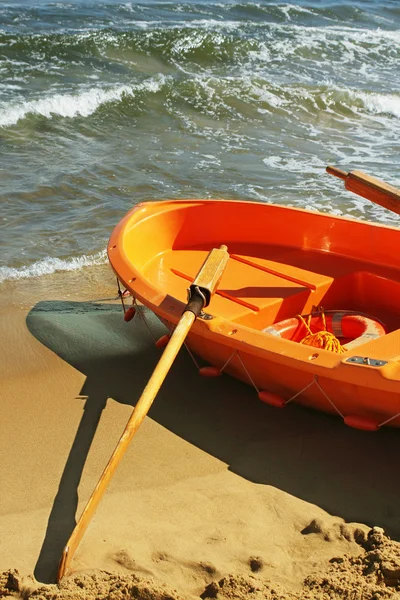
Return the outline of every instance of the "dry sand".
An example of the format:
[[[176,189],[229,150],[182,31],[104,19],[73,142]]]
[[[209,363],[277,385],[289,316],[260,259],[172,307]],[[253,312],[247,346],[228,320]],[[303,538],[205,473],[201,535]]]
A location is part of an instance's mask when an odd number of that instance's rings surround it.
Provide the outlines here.
[[[216,598],[221,599],[373,599],[400,598],[399,430],[365,433],[346,428],[339,419],[293,406],[281,411],[261,404],[252,389],[225,376],[212,381],[200,378],[187,352],[181,352],[151,410],[132,443],[106,493],[73,560],[71,574],[56,587],[54,579],[59,557],[80,513],[94,487],[160,354],[139,318],[126,325],[115,297],[115,281],[107,266],[2,285],[0,300],[1,336],[0,573],[0,597],[71,600],[77,598],[120,600],[130,598],[149,600]],[[163,331],[163,327],[148,314],[149,325],[157,338]]]

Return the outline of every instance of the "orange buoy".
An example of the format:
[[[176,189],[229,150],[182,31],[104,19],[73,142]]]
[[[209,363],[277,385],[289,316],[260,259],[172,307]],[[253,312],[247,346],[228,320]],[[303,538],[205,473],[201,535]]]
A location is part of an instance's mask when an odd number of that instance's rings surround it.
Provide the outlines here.
[[[166,334],[162,336],[155,342],[156,347],[160,349],[166,347],[170,339],[170,335],[168,334]]]
[[[207,366],[199,369],[199,372],[201,376],[208,377],[216,377],[221,375],[221,371],[216,367],[212,366]]]
[[[128,322],[132,320],[135,315],[136,311],[136,307],[132,306],[128,308],[124,314],[124,318],[125,322]]]
[[[304,343],[304,336],[307,336],[307,326],[314,332],[323,332],[325,329],[341,340],[344,349],[351,349],[356,346],[371,340],[385,335],[386,331],[385,327],[379,320],[364,314],[351,311],[326,311],[322,314],[317,313],[308,315],[308,324],[303,323],[306,317],[293,317],[274,324],[264,329],[263,332],[286,339]]]
[[[344,423],[349,426],[360,430],[371,431],[377,431],[379,428],[379,423],[378,423],[372,419],[355,415],[348,415],[344,417]]]
[[[265,391],[260,391],[258,394],[259,399],[264,402],[272,406],[282,408],[286,405],[286,400],[280,396],[276,394]]]

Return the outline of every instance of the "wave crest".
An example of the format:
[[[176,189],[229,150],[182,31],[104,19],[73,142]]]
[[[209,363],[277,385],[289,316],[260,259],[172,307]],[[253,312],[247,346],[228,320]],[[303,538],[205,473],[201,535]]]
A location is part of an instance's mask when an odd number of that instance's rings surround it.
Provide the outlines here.
[[[105,249],[93,255],[85,255],[64,260],[59,258],[47,257],[36,262],[28,266],[24,266],[19,268],[4,267],[0,267],[0,283],[11,280],[16,280],[28,278],[39,277],[45,275],[49,275],[61,271],[73,271],[81,269],[83,267],[105,264],[107,260],[106,250]]]
[[[87,117],[91,115],[103,105],[112,102],[118,102],[127,96],[133,97],[137,94],[144,91],[155,93],[159,91],[165,83],[166,77],[162,75],[158,75],[141,83],[131,86],[126,85],[116,86],[108,89],[96,88],[85,90],[77,94],[54,94],[50,96],[35,100],[26,101],[19,104],[14,105],[10,108],[8,103],[3,103],[3,106],[0,105],[0,127],[8,127],[14,125],[26,117],[31,114],[43,116],[50,119],[54,116],[60,116],[66,118],[73,118],[78,116]]]

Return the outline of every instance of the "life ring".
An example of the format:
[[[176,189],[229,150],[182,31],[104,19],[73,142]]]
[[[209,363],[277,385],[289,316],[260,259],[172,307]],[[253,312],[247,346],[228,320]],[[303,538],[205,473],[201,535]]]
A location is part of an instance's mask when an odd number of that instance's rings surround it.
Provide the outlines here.
[[[342,345],[345,349],[352,349],[367,342],[380,337],[386,334],[386,330],[383,324],[379,320],[365,314],[352,311],[324,311],[326,326],[326,330],[333,334],[341,341]],[[276,323],[264,329],[263,332],[299,343],[308,333],[303,321],[297,317],[293,317]],[[325,330],[322,316],[321,314],[311,315],[310,323],[310,327],[313,333]]]

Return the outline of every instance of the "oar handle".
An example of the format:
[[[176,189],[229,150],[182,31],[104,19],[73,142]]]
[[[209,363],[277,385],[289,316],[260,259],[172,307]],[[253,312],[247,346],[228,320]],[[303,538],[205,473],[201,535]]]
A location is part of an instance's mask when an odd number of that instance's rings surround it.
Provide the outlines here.
[[[327,166],[326,171],[330,174],[344,180],[346,189],[363,197],[397,214],[400,214],[400,190],[360,171],[353,171],[348,173],[332,166]]]

